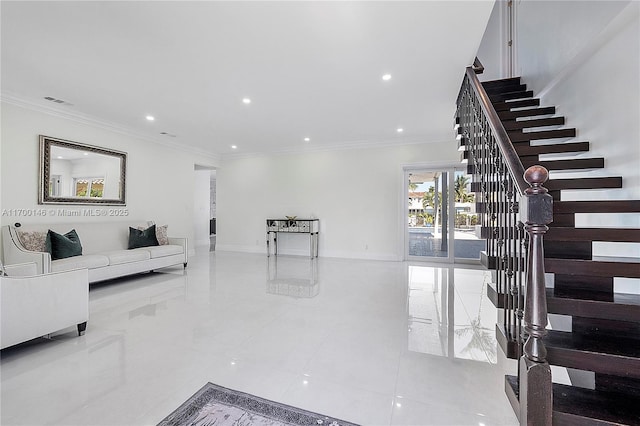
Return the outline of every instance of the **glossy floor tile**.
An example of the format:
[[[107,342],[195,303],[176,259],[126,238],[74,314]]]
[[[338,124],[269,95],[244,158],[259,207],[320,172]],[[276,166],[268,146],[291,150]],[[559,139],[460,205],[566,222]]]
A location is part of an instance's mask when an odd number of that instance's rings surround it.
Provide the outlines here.
[[[515,374],[515,362],[505,359],[496,348],[494,329],[496,310],[485,296],[487,280],[485,271],[415,263],[371,261],[243,254],[200,250],[191,258],[187,269],[172,268],[91,286],[90,318],[85,336],[77,337],[74,329],[1,351],[1,421],[2,425],[155,425],[208,382],[365,425],[513,425],[518,424],[504,393],[503,374]]]

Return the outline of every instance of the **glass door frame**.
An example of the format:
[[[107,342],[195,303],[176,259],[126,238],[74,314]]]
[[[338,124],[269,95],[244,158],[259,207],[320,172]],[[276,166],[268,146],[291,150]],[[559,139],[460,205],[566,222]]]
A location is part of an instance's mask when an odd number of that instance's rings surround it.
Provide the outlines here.
[[[465,165],[448,163],[440,164],[433,163],[431,164],[424,164],[408,165],[403,167],[403,190],[402,215],[401,213],[403,234],[402,241],[403,245],[402,252],[404,261],[436,262],[441,263],[480,264],[480,260],[460,258],[455,258],[455,216],[456,212],[455,203],[455,172],[462,172],[466,174]],[[447,225],[448,239],[448,257],[429,257],[413,255],[409,255],[409,228],[407,220],[409,213],[409,204],[407,201],[407,196],[409,189],[409,174],[416,171],[427,172],[447,172],[448,176],[448,195],[447,199],[448,207],[448,221]]]

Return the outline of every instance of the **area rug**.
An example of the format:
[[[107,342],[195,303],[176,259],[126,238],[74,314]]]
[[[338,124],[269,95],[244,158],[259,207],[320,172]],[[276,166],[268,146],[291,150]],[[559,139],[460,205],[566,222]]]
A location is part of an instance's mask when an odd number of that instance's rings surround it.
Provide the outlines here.
[[[310,425],[335,426],[358,426],[358,425],[334,418],[322,415],[268,400],[245,393],[222,387],[211,383],[208,383],[198,391],[177,409],[158,424],[158,426],[245,426],[253,425],[266,426]]]

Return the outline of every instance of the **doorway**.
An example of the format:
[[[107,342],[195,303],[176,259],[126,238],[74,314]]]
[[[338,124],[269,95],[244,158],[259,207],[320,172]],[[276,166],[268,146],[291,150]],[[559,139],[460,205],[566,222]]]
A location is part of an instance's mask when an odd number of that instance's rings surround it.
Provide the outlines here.
[[[486,240],[479,238],[478,225],[478,217],[476,213],[475,194],[470,191],[471,178],[462,167],[450,167],[405,169],[404,182],[404,190],[408,197],[405,203],[405,216],[404,237],[405,259],[414,260],[467,263],[479,263],[480,252],[486,250]]]
[[[216,217],[216,170],[212,167],[194,164],[194,216],[193,220],[194,228],[194,246],[203,248],[206,247],[210,251],[215,250],[217,226],[215,219]]]

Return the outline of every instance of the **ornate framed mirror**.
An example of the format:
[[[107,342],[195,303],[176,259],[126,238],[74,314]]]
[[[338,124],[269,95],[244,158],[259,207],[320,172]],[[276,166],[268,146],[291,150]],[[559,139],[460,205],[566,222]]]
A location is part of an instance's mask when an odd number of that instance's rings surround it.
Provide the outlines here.
[[[126,153],[51,137],[40,135],[39,195],[38,204],[126,205]]]

